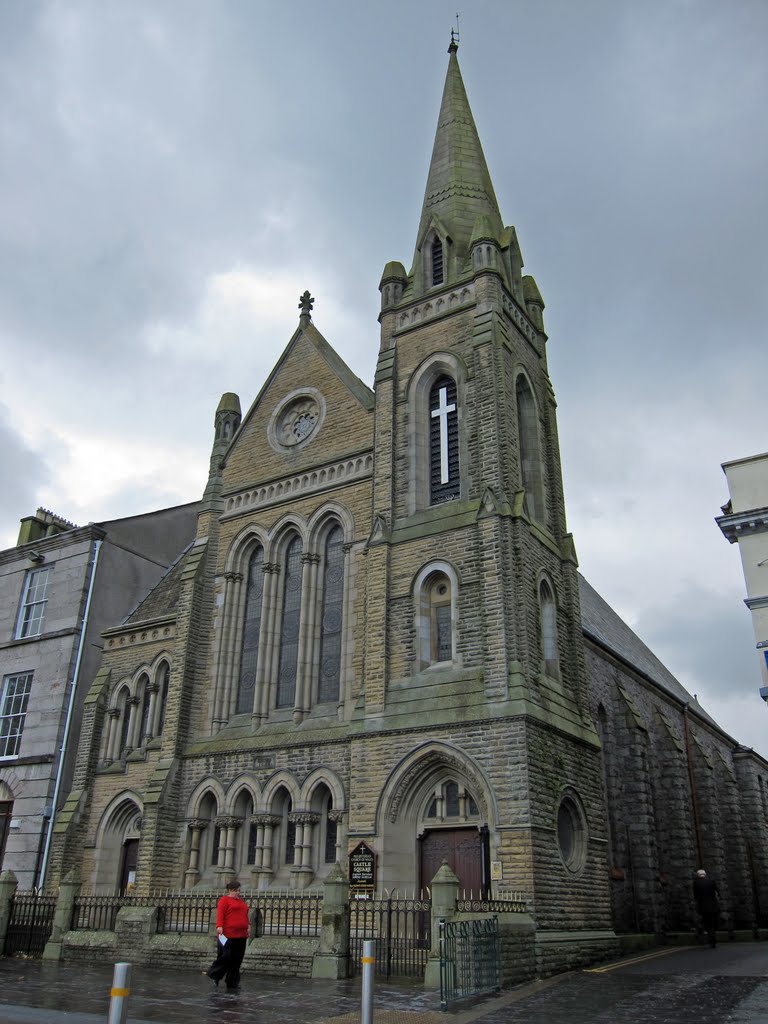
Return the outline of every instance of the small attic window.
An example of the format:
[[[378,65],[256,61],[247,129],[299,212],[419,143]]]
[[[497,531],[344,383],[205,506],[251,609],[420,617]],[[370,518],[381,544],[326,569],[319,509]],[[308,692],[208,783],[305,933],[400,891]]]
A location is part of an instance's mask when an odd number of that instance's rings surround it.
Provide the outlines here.
[[[444,279],[443,244],[439,238],[435,238],[432,244],[431,250],[432,264],[432,286],[438,285],[443,283]]]

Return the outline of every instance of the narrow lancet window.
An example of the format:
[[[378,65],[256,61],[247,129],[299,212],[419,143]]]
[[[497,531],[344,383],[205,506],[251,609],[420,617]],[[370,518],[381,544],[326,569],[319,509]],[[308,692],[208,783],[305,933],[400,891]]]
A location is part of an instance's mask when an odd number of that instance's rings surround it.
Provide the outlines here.
[[[302,543],[300,537],[295,537],[289,544],[286,552],[280,651],[278,675],[277,707],[292,707],[295,699],[298,659],[302,580]]]
[[[543,523],[545,517],[542,456],[538,426],[538,416],[535,399],[526,378],[522,374],[517,378],[516,387],[517,417],[522,486],[525,492],[526,511],[535,519]]]
[[[236,713],[252,713],[254,705],[255,685],[258,658],[264,581],[263,568],[264,553],[262,548],[258,546],[249,560],[242,642],[240,670]]]
[[[344,569],[343,530],[336,525],[328,534],[325,544],[325,562],[324,566],[318,699],[320,703],[338,700],[341,662],[341,643],[343,608],[343,585]]]

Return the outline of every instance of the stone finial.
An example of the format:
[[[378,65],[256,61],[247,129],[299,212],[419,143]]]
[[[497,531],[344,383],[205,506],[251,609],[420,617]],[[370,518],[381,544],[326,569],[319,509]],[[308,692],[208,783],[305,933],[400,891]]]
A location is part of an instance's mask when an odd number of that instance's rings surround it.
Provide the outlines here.
[[[303,294],[300,297],[298,307],[301,311],[300,316],[301,321],[310,321],[314,302],[314,297],[311,296],[309,290],[305,290]]]

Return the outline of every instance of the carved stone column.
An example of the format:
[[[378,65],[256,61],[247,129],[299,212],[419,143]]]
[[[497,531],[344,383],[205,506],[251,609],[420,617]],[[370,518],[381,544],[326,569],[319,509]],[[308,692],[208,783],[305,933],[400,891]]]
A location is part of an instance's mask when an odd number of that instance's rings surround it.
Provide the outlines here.
[[[312,864],[313,839],[315,826],[320,821],[320,815],[315,812],[302,811],[289,813],[289,819],[295,823],[296,829],[296,836],[294,852],[294,861],[291,871],[293,888],[305,889],[311,882],[315,874]]]
[[[264,889],[268,888],[274,874],[273,861],[273,846],[274,830],[280,825],[282,820],[279,815],[265,814],[252,815],[251,820],[257,827],[256,861],[252,869],[252,880],[255,887],[259,889]]]
[[[116,758],[115,748],[117,743],[117,737],[118,733],[117,722],[120,713],[119,708],[113,707],[109,707],[106,712],[108,719],[107,741],[106,743],[104,761],[105,765],[111,764]]]
[[[267,718],[276,698],[276,686],[279,649],[276,636],[276,626],[278,610],[277,594],[280,566],[276,563],[264,563],[263,570],[265,575],[262,602],[259,659],[257,667],[255,712],[253,718],[254,727]]]
[[[147,719],[147,730],[145,734],[141,739],[144,742],[151,740],[157,734],[156,725],[156,719],[158,707],[158,693],[160,688],[157,681],[153,681],[149,687],[150,694],[149,707]]]
[[[185,888],[191,888],[200,880],[199,859],[201,835],[210,822],[206,819],[192,819],[188,821],[187,826],[191,834],[190,849],[189,854],[188,867],[185,873]]]
[[[314,635],[314,624],[318,605],[317,590],[318,568],[320,560],[319,554],[305,553],[301,556],[302,568],[302,588],[299,643],[297,665],[297,682],[295,694],[293,720],[298,724],[310,710],[313,683],[312,658]]]
[[[328,813],[328,820],[336,823],[335,862],[345,868],[342,851],[346,849],[346,834],[345,821],[346,811],[339,809],[331,809]]]
[[[236,853],[237,831],[241,826],[243,822],[242,818],[231,816],[218,816],[216,820],[216,825],[220,830],[219,854],[216,872],[218,881],[225,882],[236,875],[235,857]]]
[[[136,735],[140,728],[139,714],[137,710],[140,702],[138,697],[131,696],[126,699],[124,713],[128,715],[128,727],[126,733],[126,748],[119,753],[127,756],[133,749],[139,745],[140,739]]]

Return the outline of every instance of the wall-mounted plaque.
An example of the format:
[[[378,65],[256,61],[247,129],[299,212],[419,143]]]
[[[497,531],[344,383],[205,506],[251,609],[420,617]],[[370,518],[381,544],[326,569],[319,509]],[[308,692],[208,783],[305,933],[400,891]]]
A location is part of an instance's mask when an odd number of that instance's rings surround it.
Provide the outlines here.
[[[503,870],[501,861],[491,861],[491,881],[503,881]]]
[[[352,895],[372,894],[376,887],[376,854],[366,843],[361,842],[349,853],[349,881]]]

